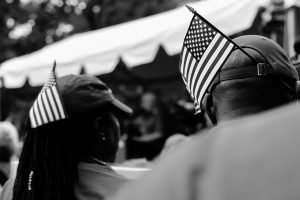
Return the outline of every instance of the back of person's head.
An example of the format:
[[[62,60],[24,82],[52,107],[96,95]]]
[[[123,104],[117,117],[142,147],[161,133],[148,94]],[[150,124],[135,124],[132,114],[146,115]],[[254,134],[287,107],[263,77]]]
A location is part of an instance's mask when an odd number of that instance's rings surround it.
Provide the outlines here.
[[[45,94],[53,94],[51,91],[41,92],[34,103],[29,115],[29,119],[26,135],[15,182],[13,199],[37,200],[42,199],[48,200],[53,199],[74,199],[74,184],[78,177],[78,162],[85,162],[92,158],[106,162],[113,162],[117,153],[120,130],[117,117],[125,114],[129,114],[133,111],[114,97],[111,90],[101,81],[95,77],[84,75],[69,75],[57,79],[56,85],[58,96],[45,96]],[[52,98],[57,102],[50,106],[51,102],[46,101]],[[60,118],[53,112],[56,108],[59,115],[64,117]],[[62,113],[58,108],[57,104],[61,104]]]
[[[240,49],[234,49],[224,64],[212,83],[206,96],[203,101],[205,109],[210,116],[216,122],[234,118],[248,114],[252,114],[282,105],[295,100],[297,95],[298,82],[299,77],[292,63],[282,48],[273,41],[263,36],[248,35],[235,38],[234,41],[250,55],[255,59],[255,61],[247,56]]]

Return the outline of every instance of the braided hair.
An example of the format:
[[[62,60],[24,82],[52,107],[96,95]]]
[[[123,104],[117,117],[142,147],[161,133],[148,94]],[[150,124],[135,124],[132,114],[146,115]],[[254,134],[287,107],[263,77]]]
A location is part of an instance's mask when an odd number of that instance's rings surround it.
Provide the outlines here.
[[[70,200],[75,199],[74,194],[74,185],[78,178],[78,164],[82,157],[87,157],[91,152],[89,142],[96,139],[95,138],[92,124],[97,115],[89,114],[59,121],[48,124],[32,129],[29,123],[27,125],[27,131],[25,136],[23,149],[21,154],[15,182],[13,190],[13,200],[23,199],[24,200]],[[102,160],[105,161],[105,148],[109,148],[106,146],[101,144],[104,157]]]

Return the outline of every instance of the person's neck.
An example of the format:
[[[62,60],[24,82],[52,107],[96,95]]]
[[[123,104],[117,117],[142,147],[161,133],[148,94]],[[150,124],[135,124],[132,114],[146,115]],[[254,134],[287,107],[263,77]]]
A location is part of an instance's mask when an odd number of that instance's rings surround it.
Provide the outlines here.
[[[265,109],[261,107],[255,106],[248,106],[246,107],[233,109],[229,110],[225,110],[221,112],[217,115],[217,119],[218,123],[221,122],[227,121],[241,117],[258,113],[264,111]]]

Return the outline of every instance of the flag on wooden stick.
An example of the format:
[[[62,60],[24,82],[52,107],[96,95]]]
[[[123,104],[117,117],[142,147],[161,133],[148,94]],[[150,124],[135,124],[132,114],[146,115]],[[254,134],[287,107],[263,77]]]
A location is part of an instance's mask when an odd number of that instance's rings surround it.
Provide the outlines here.
[[[67,115],[64,108],[63,103],[58,91],[55,73],[56,62],[54,65],[52,71],[48,80],[43,87],[41,91],[32,106],[29,112],[29,116],[31,127],[34,128],[41,126],[45,124],[63,119],[67,118]]]
[[[192,19],[183,43],[183,46],[181,54],[180,67],[180,72],[187,89],[195,103],[196,113],[200,112],[201,106],[201,102],[203,98],[205,93],[216,74],[227,58],[235,46],[232,42],[228,37],[224,37],[224,34],[222,33],[209,23],[206,20],[193,10],[194,15]]]

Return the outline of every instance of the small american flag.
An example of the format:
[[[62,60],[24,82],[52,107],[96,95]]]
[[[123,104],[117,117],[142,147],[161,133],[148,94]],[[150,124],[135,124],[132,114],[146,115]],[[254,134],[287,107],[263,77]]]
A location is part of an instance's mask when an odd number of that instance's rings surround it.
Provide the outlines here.
[[[56,121],[63,119],[67,117],[64,107],[57,89],[57,85],[56,80],[54,69],[55,69],[55,64],[48,80],[42,89],[34,103],[29,112],[29,116],[31,127],[34,128],[38,127],[51,122]]]
[[[231,52],[234,47],[233,43],[223,36],[223,34],[214,27],[206,22],[206,20],[195,14],[192,19],[183,43],[183,48],[181,53],[180,68],[180,72],[187,89],[191,96],[194,101],[195,105],[196,113],[200,112],[200,108],[201,102],[206,91],[219,69],[223,64]]]

